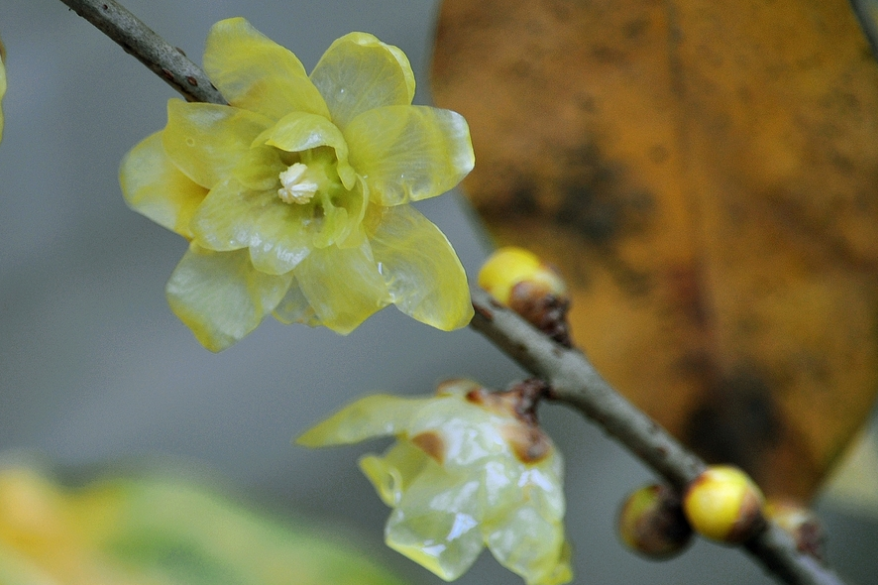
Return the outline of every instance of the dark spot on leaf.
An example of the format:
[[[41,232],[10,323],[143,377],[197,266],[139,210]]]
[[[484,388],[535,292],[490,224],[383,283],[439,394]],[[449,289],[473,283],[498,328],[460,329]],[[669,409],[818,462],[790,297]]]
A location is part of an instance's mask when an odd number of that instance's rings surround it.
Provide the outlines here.
[[[754,367],[741,368],[730,375],[716,380],[709,388],[701,405],[692,412],[685,433],[686,442],[692,445],[709,461],[735,464],[750,473],[759,468],[766,452],[779,443],[783,434],[783,424],[779,410],[772,397],[769,385]]]
[[[667,279],[670,297],[670,301],[675,309],[693,324],[700,327],[707,327],[708,309],[704,304],[707,297],[703,289],[702,272],[699,266],[691,264],[669,267],[667,274]]]
[[[527,77],[531,76],[534,71],[534,64],[526,60],[522,59],[514,63],[511,68],[511,72],[515,75],[521,77]]]
[[[630,39],[634,39],[642,35],[642,33],[649,27],[649,19],[645,17],[639,17],[626,22],[623,26],[623,32],[626,38]]]
[[[560,224],[572,227],[593,244],[602,245],[615,236],[620,226],[620,210],[618,204],[614,201],[602,198],[595,190],[583,185],[573,184],[568,187],[563,197],[563,202],[556,216],[556,221]]]
[[[579,109],[588,113],[595,113],[597,110],[597,105],[594,96],[587,93],[581,92],[574,95],[574,102]]]
[[[625,53],[613,47],[605,45],[596,45],[592,47],[591,52],[595,59],[606,64],[618,64],[625,60],[626,56]]]
[[[522,183],[511,193],[511,205],[517,214],[528,215],[535,213],[539,207],[534,191],[530,185]]]
[[[665,146],[661,145],[655,145],[650,148],[649,153],[649,157],[651,161],[657,164],[660,164],[666,161],[669,155],[669,151]]]

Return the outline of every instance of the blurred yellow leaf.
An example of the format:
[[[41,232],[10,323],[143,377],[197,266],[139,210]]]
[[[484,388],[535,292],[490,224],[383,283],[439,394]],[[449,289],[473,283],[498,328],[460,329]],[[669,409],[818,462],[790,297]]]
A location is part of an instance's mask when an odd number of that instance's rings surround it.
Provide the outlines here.
[[[669,429],[713,461],[735,463],[748,471],[769,495],[807,498],[868,414],[878,383],[878,69],[846,0],[750,2],[691,0],[686,2],[550,0],[445,0],[441,9],[433,65],[434,96],[439,105],[461,112],[469,121],[478,163],[463,187],[499,243],[525,246],[558,265],[572,287],[574,336],[608,380]]]
[[[82,489],[69,490],[26,467],[13,467],[0,471],[0,585],[251,585],[403,585],[401,581],[367,557],[310,526],[284,524],[259,515],[191,483],[156,477],[99,481]]]

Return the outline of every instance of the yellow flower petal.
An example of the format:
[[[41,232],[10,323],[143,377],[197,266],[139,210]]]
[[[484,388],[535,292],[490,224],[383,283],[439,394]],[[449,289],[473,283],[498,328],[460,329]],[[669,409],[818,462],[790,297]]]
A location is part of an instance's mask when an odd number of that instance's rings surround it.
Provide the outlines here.
[[[285,296],[275,308],[273,314],[277,320],[285,324],[300,323],[313,327],[319,326],[320,322],[309,302],[302,292],[295,278],[293,280]]]
[[[288,166],[281,159],[280,152],[275,148],[268,146],[257,146],[249,149],[242,157],[232,173],[233,177],[239,181],[242,185],[252,190],[266,191],[278,189],[279,177],[280,173],[286,170]]]
[[[275,276],[262,273],[254,269],[245,250],[230,252],[213,252],[192,244],[178,265],[167,284],[166,293],[170,305],[175,314],[191,329],[198,340],[210,351],[219,351],[235,343],[257,327],[266,314],[271,312],[283,297],[292,279],[291,275]]]
[[[431,464],[431,460],[425,452],[408,441],[399,441],[390,447],[383,457],[369,455],[362,457],[359,462],[360,468],[373,485],[384,503],[392,507],[399,505],[404,493],[408,488],[413,480],[422,472],[424,466]]]
[[[263,35],[242,18],[233,18],[218,22],[211,29],[207,39],[204,57],[204,66],[209,78],[231,105],[262,114],[276,120],[293,111],[302,111],[329,117],[329,111],[320,94],[308,77],[299,59],[291,52]]]
[[[148,137],[132,149],[123,159],[120,169],[120,182],[124,197],[129,206],[159,224],[189,239],[193,237],[189,227],[189,223],[197,207],[204,199],[208,191],[188,178],[171,161],[165,152],[160,131]]]
[[[472,319],[473,311],[465,271],[447,239],[439,229],[419,212],[410,206],[398,206],[379,209],[377,218],[370,218],[375,225],[369,236],[375,261],[379,263],[393,303],[403,312],[422,322],[442,330],[451,330],[465,326]]]
[[[487,536],[487,546],[501,565],[523,577],[528,585],[560,585],[569,582],[573,576],[569,561],[569,548],[566,544],[564,536],[564,527],[560,517],[547,517],[541,514],[533,502],[525,501],[509,509],[503,517],[501,523],[493,527]],[[533,494],[539,494],[539,490],[534,490]]]
[[[357,400],[307,431],[297,439],[297,443],[304,446],[313,447],[350,444],[372,438],[400,433],[404,432],[413,415],[433,398],[428,397],[410,398],[380,394],[376,394]]]
[[[277,197],[276,190],[258,191],[248,189],[235,180],[231,179],[222,182],[210,191],[191,221],[191,228],[197,243],[203,247],[217,251],[227,251],[248,247],[254,267],[258,270],[270,274],[284,274],[296,267],[309,253],[311,234],[303,225],[313,211],[313,205],[292,205],[281,202]]]
[[[391,106],[369,110],[356,118],[343,130],[350,150],[350,163],[369,184],[374,194],[373,201],[389,206],[412,200],[420,200],[442,194],[457,185],[474,167],[474,156],[468,126],[463,117],[453,111],[421,106]]]
[[[341,334],[348,334],[372,314],[387,305],[390,301],[386,285],[380,274],[367,244],[357,248],[342,249],[334,246],[315,250],[296,267],[296,276],[304,293],[323,325]]]
[[[289,152],[299,152],[323,146],[329,146],[335,150],[338,161],[337,171],[345,187],[350,190],[354,185],[356,180],[356,174],[348,162],[348,146],[341,132],[334,124],[324,117],[303,112],[294,112],[285,116],[273,126],[266,130],[255,139],[254,144],[262,143]]]
[[[320,204],[323,216],[320,222],[315,224],[315,236],[313,240],[314,248],[324,248],[333,245],[343,248],[357,248],[365,244],[365,234],[362,226],[362,222],[368,207],[368,199],[367,186],[359,180],[355,188],[337,197],[331,193],[320,193]]]
[[[199,103],[188,103],[178,99],[170,99],[168,105],[168,123],[162,134],[165,151],[181,171],[197,183],[209,189],[231,173],[241,158],[249,149],[254,138],[270,125],[270,121],[264,117],[244,110],[222,105]]]
[[[484,540],[480,530],[481,510],[479,493],[482,489],[479,481],[465,475],[451,476],[439,465],[426,464],[404,494],[388,520],[385,530],[385,538],[388,546],[413,560],[448,581],[457,579],[473,564],[484,546]]]
[[[351,33],[336,40],[324,54],[311,74],[311,79],[322,95],[331,113],[331,120],[342,129],[357,115],[373,108],[390,105],[406,105],[411,104],[415,89],[415,80],[408,60],[404,53],[396,47],[383,43],[373,36],[365,33]]]

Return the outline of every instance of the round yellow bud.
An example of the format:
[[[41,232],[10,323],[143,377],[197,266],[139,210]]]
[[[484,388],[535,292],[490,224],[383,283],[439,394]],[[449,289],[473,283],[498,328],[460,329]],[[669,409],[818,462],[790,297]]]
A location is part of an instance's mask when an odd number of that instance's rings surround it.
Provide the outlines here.
[[[551,294],[557,296],[566,296],[566,287],[563,281],[556,271],[539,259],[536,255],[529,251],[518,247],[503,247],[494,252],[485,262],[478,275],[478,284],[501,303],[507,306],[512,306],[515,287],[522,283],[527,283],[542,294]]]
[[[621,539],[633,551],[654,559],[666,559],[681,553],[691,540],[692,531],[682,511],[679,495],[665,485],[647,485],[630,494],[622,506],[618,519],[618,528]]]
[[[690,484],[684,496],[683,507],[688,520],[694,530],[705,537],[721,542],[730,543],[740,543],[751,537],[764,523],[762,512],[764,498],[760,490],[747,474],[733,466],[711,466]]]

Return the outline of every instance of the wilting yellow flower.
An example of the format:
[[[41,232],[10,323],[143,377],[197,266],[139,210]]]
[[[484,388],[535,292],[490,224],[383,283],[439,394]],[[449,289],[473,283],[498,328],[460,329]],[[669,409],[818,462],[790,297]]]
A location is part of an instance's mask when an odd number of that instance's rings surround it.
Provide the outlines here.
[[[382,456],[368,455],[359,464],[386,504],[394,509],[385,528],[386,544],[447,580],[456,579],[470,567],[486,544],[502,565],[523,577],[528,584],[551,585],[569,582],[572,577],[562,521],[565,507],[562,485],[562,459],[550,440],[529,417],[520,415],[520,393],[491,393],[468,379],[442,383],[436,397],[410,398],[376,395],[361,399],[305,433],[297,442],[310,447],[353,443],[382,435],[395,435],[399,441]]]
[[[451,111],[411,105],[416,82],[403,52],[365,33],[352,33],[334,41],[309,76],[296,56],[255,30],[245,19],[237,18],[216,23],[208,36],[204,62],[206,72],[230,106],[170,100],[167,126],[135,147],[123,160],[120,179],[126,200],[134,209],[191,240],[190,248],[168,282],[167,295],[172,308],[208,349],[221,350],[247,334],[271,311],[282,322],[321,324],[343,334],[351,331],[374,312],[391,303],[416,319],[446,331],[465,325],[473,315],[464,270],[444,234],[407,202],[432,197],[452,189],[471,169],[474,161],[468,126],[462,117]]]

